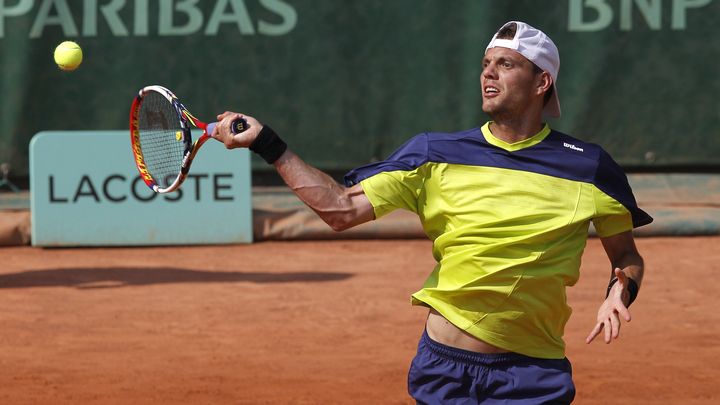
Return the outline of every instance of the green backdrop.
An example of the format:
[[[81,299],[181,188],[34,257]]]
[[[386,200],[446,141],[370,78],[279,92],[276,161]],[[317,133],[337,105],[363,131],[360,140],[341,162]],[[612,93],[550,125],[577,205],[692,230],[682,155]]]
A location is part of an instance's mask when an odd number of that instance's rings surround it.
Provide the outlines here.
[[[550,122],[553,127],[587,141],[601,143],[622,165],[652,169],[680,167],[713,168],[720,166],[720,81],[717,64],[720,60],[720,0],[289,0],[0,0],[0,162],[11,162],[14,176],[28,175],[28,140],[41,130],[110,130],[127,128],[129,106],[138,89],[148,84],[161,84],[173,90],[198,118],[209,120],[224,110],[244,111],[273,126],[303,158],[325,170],[342,170],[383,158],[413,134],[425,131],[457,131],[477,126],[486,120],[480,108],[479,74],[484,49],[494,31],[507,20],[519,19],[541,28],[553,38],[561,52],[561,66],[558,85],[564,117]],[[52,61],[53,47],[66,38],[81,44],[86,58],[77,72],[60,72]],[[257,169],[267,168],[260,160],[253,161]]]

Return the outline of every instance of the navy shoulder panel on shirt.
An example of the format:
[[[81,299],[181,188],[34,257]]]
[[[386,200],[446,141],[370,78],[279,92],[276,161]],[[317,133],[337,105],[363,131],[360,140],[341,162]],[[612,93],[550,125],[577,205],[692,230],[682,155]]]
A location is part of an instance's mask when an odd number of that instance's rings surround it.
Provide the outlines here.
[[[409,140],[389,156],[386,160],[372,163],[356,168],[347,173],[344,178],[347,187],[357,184],[363,180],[381,172],[401,170],[408,171],[416,169],[427,162],[428,148],[427,134],[423,133],[415,136]]]
[[[541,143],[515,151],[509,151],[497,146],[488,143],[481,131],[478,129],[472,132],[459,133],[452,136],[428,136],[429,148],[429,161],[502,168],[532,172],[571,180],[591,182],[597,165],[597,159],[600,149],[597,145],[586,143],[556,131],[552,131]]]
[[[409,140],[389,156],[386,160],[369,164],[353,169],[345,175],[345,184],[350,187],[369,177],[381,172],[399,170],[413,170],[430,161],[440,163],[458,163],[463,160],[463,150],[467,156],[466,144],[470,143],[476,146],[487,145],[479,128],[475,128],[454,133],[446,133],[434,132],[418,134]],[[463,164],[473,164],[468,161]]]
[[[345,177],[346,186],[353,185],[380,172],[399,170],[413,170],[428,162],[483,166],[503,168],[527,171],[580,181],[592,182],[597,164],[600,148],[595,145],[585,143],[562,133],[553,130],[541,143],[516,151],[509,151],[488,143],[479,127],[470,130],[454,133],[441,133],[435,132],[419,134],[409,140],[389,156],[386,160],[365,165],[352,170]]]

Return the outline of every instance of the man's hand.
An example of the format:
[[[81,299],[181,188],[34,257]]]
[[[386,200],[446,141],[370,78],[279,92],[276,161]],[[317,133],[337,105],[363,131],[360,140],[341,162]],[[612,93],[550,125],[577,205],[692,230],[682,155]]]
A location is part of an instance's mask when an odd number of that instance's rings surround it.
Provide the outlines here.
[[[253,117],[239,113],[231,112],[227,111],[217,116],[218,123],[211,135],[211,137],[223,143],[227,149],[242,148],[248,148],[256,138],[263,127],[261,123]],[[232,134],[230,127],[232,122],[239,118],[244,119],[250,127],[246,130],[238,134]]]
[[[620,316],[627,322],[631,322],[631,316],[627,306],[629,302],[629,293],[627,289],[628,283],[628,279],[624,272],[619,268],[615,268],[614,273],[618,279],[612,287],[606,299],[598,310],[597,323],[594,328],[586,339],[586,343],[591,343],[596,336],[604,329],[604,340],[607,345],[614,339],[618,338],[621,324]]]

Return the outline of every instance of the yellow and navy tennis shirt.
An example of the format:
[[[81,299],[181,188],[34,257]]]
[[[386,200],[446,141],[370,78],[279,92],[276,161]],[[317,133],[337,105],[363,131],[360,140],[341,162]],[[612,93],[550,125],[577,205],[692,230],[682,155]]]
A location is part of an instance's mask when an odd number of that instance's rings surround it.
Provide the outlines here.
[[[433,254],[437,264],[421,290],[412,295],[412,304],[432,307],[455,325],[482,340],[504,349],[538,358],[564,358],[563,330],[572,310],[566,303],[565,287],[576,283],[591,220],[602,238],[653,222],[652,217],[638,208],[624,172],[601,147],[576,139],[545,126],[539,133],[524,141],[509,144],[493,136],[487,123],[483,127],[457,133],[425,133],[413,137],[386,160],[357,168],[346,174],[345,181],[348,186],[360,183],[378,218],[398,208],[417,212],[425,232],[433,242]]]

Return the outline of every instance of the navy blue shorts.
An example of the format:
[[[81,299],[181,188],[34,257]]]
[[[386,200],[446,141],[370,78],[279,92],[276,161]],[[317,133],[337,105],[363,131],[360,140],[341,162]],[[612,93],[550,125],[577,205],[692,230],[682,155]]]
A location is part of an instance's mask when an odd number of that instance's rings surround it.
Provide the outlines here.
[[[420,340],[416,357],[412,361],[408,377],[408,391],[418,404],[533,404],[571,404],[575,394],[571,365],[567,359],[543,359],[530,357],[515,353],[483,354],[450,347],[434,341],[424,332]]]

